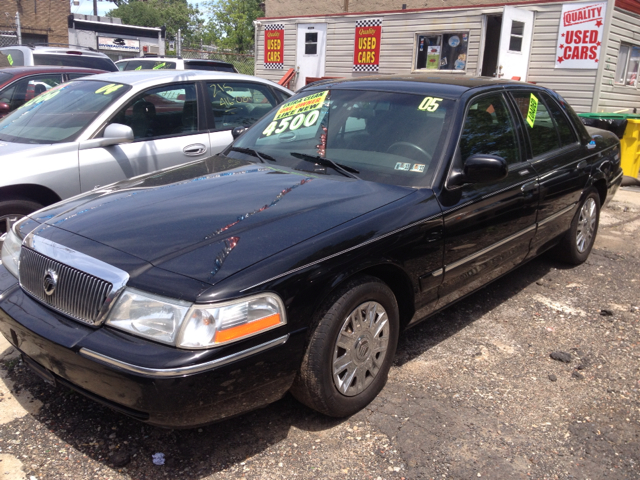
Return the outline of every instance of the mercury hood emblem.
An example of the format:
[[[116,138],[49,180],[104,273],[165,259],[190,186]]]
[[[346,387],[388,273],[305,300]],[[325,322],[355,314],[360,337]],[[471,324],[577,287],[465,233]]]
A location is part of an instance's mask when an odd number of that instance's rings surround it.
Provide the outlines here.
[[[55,291],[57,284],[58,278],[58,274],[54,270],[48,269],[45,274],[43,280],[43,287],[45,295],[51,296]]]

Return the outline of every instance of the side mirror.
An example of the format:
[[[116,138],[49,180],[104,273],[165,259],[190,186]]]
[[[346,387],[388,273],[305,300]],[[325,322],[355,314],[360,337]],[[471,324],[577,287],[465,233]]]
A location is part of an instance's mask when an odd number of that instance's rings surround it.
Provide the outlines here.
[[[106,127],[102,138],[96,138],[80,142],[79,147],[80,150],[110,146],[125,143],[129,143],[134,140],[134,136],[132,128],[126,125],[114,123]]]
[[[3,116],[9,113],[10,113],[11,109],[10,105],[6,103],[0,103],[0,116]]]
[[[246,127],[241,127],[240,126],[233,128],[232,133],[232,135],[234,140],[236,139],[249,129]]]
[[[507,176],[508,172],[508,167],[505,159],[499,156],[486,154],[476,154],[467,158],[464,164],[463,171],[458,170],[454,170],[449,178],[448,186],[452,187],[459,186],[466,183],[483,183],[501,180]]]

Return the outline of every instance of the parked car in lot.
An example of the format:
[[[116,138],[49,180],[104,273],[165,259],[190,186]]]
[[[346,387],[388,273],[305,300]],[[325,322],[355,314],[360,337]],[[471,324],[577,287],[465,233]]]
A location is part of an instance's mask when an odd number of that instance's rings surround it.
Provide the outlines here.
[[[99,186],[218,153],[233,140],[231,130],[235,127],[248,127],[290,95],[290,91],[272,82],[251,76],[219,72],[192,72],[163,71],[159,72],[118,72],[89,77],[52,88],[42,95],[29,101],[20,109],[0,120],[0,159],[2,171],[0,178],[0,235],[6,233],[10,224],[22,216],[45,206]]]
[[[569,263],[578,264],[587,259],[597,233],[600,209],[621,183],[620,145],[614,134],[598,130],[587,131],[565,100],[550,90],[518,82],[450,76],[391,76],[315,83],[264,117],[220,154],[88,192],[32,214],[15,225],[4,242],[0,272],[0,330],[44,379],[68,386],[127,415],[155,425],[184,428],[219,420],[275,401],[289,390],[306,405],[330,416],[347,416],[366,406],[384,386],[400,332],[552,247]]]
[[[60,66],[90,68],[107,71],[118,71],[113,61],[106,55],[91,48],[73,45],[55,44],[40,45],[12,46],[0,48],[0,67],[35,66]]]
[[[89,69],[74,67],[65,67],[46,66],[42,67],[20,67],[0,68],[0,119],[36,96],[55,86],[67,81],[94,74],[105,73],[104,70]]]
[[[167,57],[137,57],[122,60],[115,62],[118,69],[122,71],[141,70],[197,70],[218,71],[239,73],[233,64],[224,61],[203,59],[187,59]]]

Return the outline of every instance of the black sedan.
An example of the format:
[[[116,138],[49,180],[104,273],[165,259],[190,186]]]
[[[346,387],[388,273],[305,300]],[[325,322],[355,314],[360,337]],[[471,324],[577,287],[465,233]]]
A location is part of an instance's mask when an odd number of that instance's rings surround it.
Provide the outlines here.
[[[13,226],[4,243],[0,273],[0,331],[23,355],[24,361],[49,382],[63,384],[132,417],[163,427],[190,427],[222,419],[273,402],[289,391],[310,407],[331,416],[347,416],[366,406],[384,386],[400,332],[549,249],[572,265],[586,261],[595,240],[601,206],[613,196],[621,181],[619,140],[611,133],[585,129],[570,106],[556,93],[534,85],[494,79],[410,76],[327,81],[309,86],[244,132],[222,154],[98,189],[38,211]]]

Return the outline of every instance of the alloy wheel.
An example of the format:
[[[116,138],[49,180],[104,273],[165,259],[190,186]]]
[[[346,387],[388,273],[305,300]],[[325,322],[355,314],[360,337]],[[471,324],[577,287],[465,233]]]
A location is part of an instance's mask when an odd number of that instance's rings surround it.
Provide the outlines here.
[[[576,234],[576,246],[579,252],[582,253],[586,251],[591,244],[596,227],[597,215],[597,208],[595,200],[593,198],[589,197],[582,206],[579,215]]]

